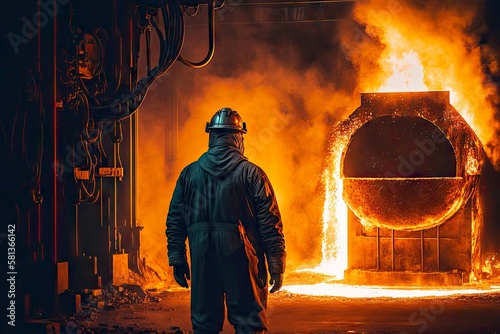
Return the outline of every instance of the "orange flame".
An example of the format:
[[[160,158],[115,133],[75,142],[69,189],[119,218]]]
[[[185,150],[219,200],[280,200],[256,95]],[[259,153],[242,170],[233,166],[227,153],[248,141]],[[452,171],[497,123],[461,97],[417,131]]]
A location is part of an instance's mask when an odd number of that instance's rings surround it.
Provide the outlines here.
[[[321,174],[326,197],[321,218],[321,204],[316,203],[316,178],[324,161],[324,138],[332,121],[344,117],[343,113],[357,107],[358,92],[430,90],[450,90],[452,103],[486,144],[496,130],[491,125],[491,107],[487,99],[493,92],[491,87],[483,84],[479,48],[465,45],[464,26],[476,16],[474,10],[461,10],[460,6],[446,6],[453,12],[445,16],[438,13],[430,17],[428,7],[420,12],[410,8],[411,4],[381,0],[356,1],[354,15],[365,29],[357,37],[344,30],[339,34],[344,52],[356,69],[356,89],[343,90],[334,85],[325,85],[321,76],[312,70],[305,73],[291,70],[272,56],[267,57],[269,50],[262,48],[258,61],[242,66],[243,72],[232,69],[229,76],[218,75],[221,65],[212,73],[213,66],[200,74],[186,75],[190,80],[183,80],[183,72],[179,69],[175,77],[181,87],[191,85],[178,99],[188,101],[182,104],[178,143],[183,143],[174,161],[165,159],[166,144],[159,139],[164,139],[166,108],[165,96],[154,103],[148,101],[151,116],[141,117],[142,135],[149,146],[141,145],[141,207],[140,214],[141,224],[146,225],[141,252],[151,267],[160,273],[161,279],[175,285],[165,258],[164,222],[169,197],[181,168],[196,159],[206,148],[207,138],[201,127],[218,108],[225,106],[235,107],[244,114],[247,124],[253,125],[247,136],[246,156],[263,166],[273,182],[284,219],[290,268],[304,265],[303,249],[298,250],[304,243],[304,236],[312,236],[319,232],[318,221],[322,223],[321,264],[313,270],[342,278],[347,265],[347,208],[342,198],[342,184],[340,176],[341,154],[347,142],[345,136],[338,134],[330,149],[328,168]],[[312,241],[305,249],[308,254],[307,261],[319,262],[316,252],[316,243]],[[484,116],[474,119],[473,111],[482,112]],[[433,23],[433,17],[446,17],[445,23],[440,19]],[[161,267],[153,264],[156,259],[162,259]],[[476,166],[472,159],[468,164],[472,171]],[[310,286],[305,286],[304,291],[311,291]],[[161,169],[156,166],[168,166]]]
[[[485,85],[477,50],[469,51],[461,41],[451,42],[445,36],[441,37],[430,34],[428,38],[414,34],[413,29],[416,22],[406,22],[400,15],[411,9],[400,7],[393,13],[384,13],[386,20],[380,20],[381,12],[376,8],[384,2],[372,0],[367,3],[357,3],[356,8],[359,23],[366,24],[366,32],[383,43],[385,47],[378,59],[379,70],[363,71],[371,61],[368,49],[366,55],[355,54],[353,60],[365,62],[360,64],[361,72],[367,74],[360,84],[361,91],[398,92],[440,90],[450,91],[450,101],[484,142],[488,142],[492,135],[491,127],[486,124],[479,124],[478,119],[474,117],[474,110],[488,110],[489,115],[493,114],[491,105],[486,102],[486,96],[491,95],[492,87]],[[342,198],[342,182],[340,172],[341,155],[348,141],[341,136],[337,136],[331,148],[332,152],[329,165],[323,176],[325,188],[325,199],[323,219],[322,262],[314,271],[343,278],[343,272],[347,267],[347,208]],[[467,163],[467,169],[477,174],[477,161],[469,159]],[[461,30],[469,18],[464,18],[462,22],[451,14],[458,21],[454,29]],[[455,50],[455,57],[449,54],[450,50]],[[301,291],[300,286],[290,290]],[[426,23],[424,27],[432,27],[431,23]],[[459,35],[464,35],[462,31],[454,31]],[[463,64],[464,59],[468,59],[468,63]],[[407,291],[401,294],[408,296]],[[311,285],[305,290],[310,291]],[[377,82],[381,83],[377,89]],[[482,95],[483,101],[479,100]]]
[[[381,59],[380,62],[384,68],[390,67],[392,71],[392,75],[386,80],[379,90],[381,92],[404,91],[429,91],[428,87],[424,83],[424,68],[417,53],[412,50],[401,55],[401,57],[391,54],[388,59]]]

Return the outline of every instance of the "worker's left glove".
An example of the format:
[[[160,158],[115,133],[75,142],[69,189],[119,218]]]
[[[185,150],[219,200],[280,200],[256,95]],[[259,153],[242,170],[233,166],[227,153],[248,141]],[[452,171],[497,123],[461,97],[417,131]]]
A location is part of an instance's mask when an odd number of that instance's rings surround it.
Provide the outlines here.
[[[181,286],[187,288],[189,287],[187,280],[190,280],[190,272],[189,267],[187,262],[184,262],[186,263],[175,265],[174,266],[174,278],[177,283]]]
[[[283,273],[271,273],[271,277],[269,283],[271,286],[272,284],[272,289],[269,291],[272,293],[276,292],[280,290],[283,284]]]

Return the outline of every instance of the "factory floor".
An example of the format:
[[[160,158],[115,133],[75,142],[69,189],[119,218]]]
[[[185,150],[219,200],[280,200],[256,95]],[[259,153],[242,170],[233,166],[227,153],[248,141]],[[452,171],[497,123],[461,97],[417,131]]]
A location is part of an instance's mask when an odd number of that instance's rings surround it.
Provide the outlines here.
[[[353,298],[298,295],[282,291],[270,296],[268,313],[269,321],[269,334],[276,333],[290,334],[295,333],[346,333],[350,334],[367,333],[389,334],[430,333],[442,334],[449,333],[491,334],[500,332],[500,292],[477,295],[468,295],[445,297],[405,298]],[[175,289],[170,291],[152,292],[157,299],[153,303],[130,305],[128,307],[99,312],[94,320],[84,325],[88,332],[91,328],[93,333],[192,333],[189,311],[190,295],[186,290]],[[234,329],[226,322],[222,333],[234,333]]]

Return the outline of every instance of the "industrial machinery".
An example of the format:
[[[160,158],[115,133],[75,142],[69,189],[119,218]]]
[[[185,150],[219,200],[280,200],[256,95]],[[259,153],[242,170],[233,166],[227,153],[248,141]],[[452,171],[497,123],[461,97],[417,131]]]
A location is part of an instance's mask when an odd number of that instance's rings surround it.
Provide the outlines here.
[[[479,184],[484,157],[482,146],[474,132],[449,102],[449,92],[434,92],[390,93],[361,94],[361,106],[341,125],[349,130],[350,140],[344,151],[341,165],[343,181],[343,197],[349,208],[348,219],[348,269],[345,274],[347,281],[362,284],[459,284],[481,277],[481,238],[483,227],[482,200]]]
[[[137,193],[136,179],[137,111],[155,83],[177,60],[193,68],[201,68],[211,61],[215,48],[215,11],[223,6],[223,1],[207,0],[162,0],[92,1],[68,0],[42,1],[11,2],[4,9],[10,16],[3,21],[6,39],[2,39],[3,62],[1,72],[7,97],[1,121],[1,142],[2,170],[5,177],[0,198],[3,220],[2,238],[9,225],[15,242],[15,254],[9,271],[15,278],[17,289],[13,298],[19,318],[28,317],[40,310],[48,313],[62,309],[62,295],[67,291],[79,291],[84,288],[98,288],[108,284],[118,285],[126,281],[130,269],[141,272],[140,237],[141,226],[137,223],[135,202]],[[192,62],[181,55],[184,38],[184,16],[198,12],[208,14],[207,56],[199,62]],[[9,244],[1,242],[2,251]]]
[[[198,89],[194,77],[177,81],[167,75],[175,62],[197,69],[208,65],[214,55],[216,26],[219,39],[227,52],[217,60],[225,77],[248,65],[233,50],[234,38],[252,45],[239,35],[244,30],[258,51],[263,49],[293,71],[306,72],[313,62],[328,80],[343,76],[332,88],[352,91],[355,70],[338,45],[340,40],[331,32],[351,28],[342,21],[350,17],[355,0],[286,1],[229,0],[26,0],[5,2],[1,10],[7,14],[2,20],[0,76],[3,96],[0,117],[0,163],[3,179],[0,185],[0,252],[9,256],[8,271],[2,269],[0,274],[14,277],[5,293],[14,289],[13,298],[0,298],[0,303],[15,302],[18,319],[56,313],[77,302],[78,291],[122,284],[132,270],[140,275],[145,266],[141,253],[141,232],[144,250],[145,235],[137,218],[138,132],[139,117],[137,110],[162,80],[168,81],[159,95],[173,96],[166,110],[161,129],[170,129],[172,139],[166,147],[166,163],[173,163],[178,143],[175,130],[181,114],[173,106],[182,104]],[[499,201],[481,195],[483,152],[475,134],[450,104],[448,92],[362,94],[362,105],[340,126],[350,135],[341,163],[345,202],[349,207],[349,266],[345,280],[357,283],[460,283],[480,276],[483,202],[490,201],[490,211]],[[205,29],[196,40],[204,54],[196,61],[185,59],[186,26],[196,32]],[[307,117],[299,98],[296,110],[290,110],[290,116]],[[187,16],[197,16],[190,27],[187,22]],[[495,225],[492,214],[485,224]],[[344,74],[337,71],[342,67],[348,68]]]

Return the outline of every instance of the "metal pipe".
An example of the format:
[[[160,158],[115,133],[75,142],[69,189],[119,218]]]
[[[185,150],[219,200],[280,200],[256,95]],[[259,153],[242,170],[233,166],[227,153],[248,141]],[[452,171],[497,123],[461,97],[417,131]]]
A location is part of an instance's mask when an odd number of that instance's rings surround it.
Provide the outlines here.
[[[108,196],[107,199],[107,222],[108,238],[108,255],[111,251],[111,233],[110,229],[111,225],[111,196]]]
[[[391,243],[392,261],[392,271],[396,270],[395,269],[395,257],[394,250],[395,246],[394,229],[392,229],[391,234]]]
[[[423,230],[419,231],[421,232],[421,271],[424,272],[424,235]]]
[[[56,105],[57,97],[56,83],[57,73],[56,57],[57,53],[57,29],[58,19],[60,16],[55,15],[53,19],[53,29],[50,31],[52,39],[52,48],[51,52],[43,52],[47,59],[53,59],[50,74],[47,78],[48,83],[52,77],[53,88],[50,91],[50,108],[52,112],[52,122],[53,126],[51,129],[53,132],[52,152],[53,166],[58,166],[58,130],[57,109]],[[53,208],[52,236],[53,256],[52,261],[55,265],[58,261],[58,238],[59,220],[58,222],[59,215],[58,213],[60,209],[58,206],[58,176],[56,171],[52,172]],[[41,24],[38,27],[38,35],[41,35]]]
[[[150,45],[150,30],[148,27],[145,32],[146,42],[146,53],[147,71],[148,75],[151,69],[150,62],[151,58]]]
[[[135,183],[137,178],[136,171],[136,164],[137,162],[136,155],[138,147],[136,144],[137,140],[137,133],[138,123],[136,122],[137,114],[138,113],[134,113],[129,120],[129,185],[129,210],[128,217],[129,215],[128,224],[129,225],[125,224],[126,227],[130,227],[134,226],[136,208]]]
[[[380,229],[381,228],[377,227],[377,240],[376,245],[377,251],[376,249],[377,255],[377,270],[380,270],[380,243]]]
[[[201,68],[205,66],[210,62],[214,55],[215,51],[215,18],[214,20],[215,12],[215,0],[209,3],[208,3],[209,37],[209,49],[207,54],[205,58],[201,61],[196,63],[184,59],[180,54],[177,59],[182,63],[192,68],[197,69]]]
[[[278,21],[258,21],[236,22],[218,22],[217,25],[246,25],[251,24],[249,25],[262,24],[285,24],[306,23],[335,22],[339,21],[343,21],[347,20],[343,18],[339,18],[337,19],[314,19],[300,20]],[[191,27],[205,26],[203,25],[205,24],[186,24],[186,26]]]
[[[104,194],[103,192],[100,198],[100,226],[103,227],[104,225]],[[99,186],[102,191],[103,188],[103,180],[101,177],[99,180]]]
[[[316,0],[312,1],[280,1],[258,2],[249,2],[227,3],[223,6],[266,6],[287,5],[310,5],[317,4],[340,3],[344,3],[355,2],[358,0]]]
[[[112,231],[112,249],[113,253],[116,253],[118,249],[117,238],[117,231],[118,227],[117,214],[118,214],[117,210],[118,192],[117,190],[118,186],[118,182],[117,177],[113,177],[113,208]],[[117,148],[119,144],[117,143],[113,143],[114,159],[113,164],[113,166],[116,170],[117,166],[118,148]]]
[[[440,271],[440,227],[438,224],[437,229],[436,241],[437,243],[437,270]]]
[[[78,257],[79,255],[79,205],[76,205],[75,208],[75,256]]]

